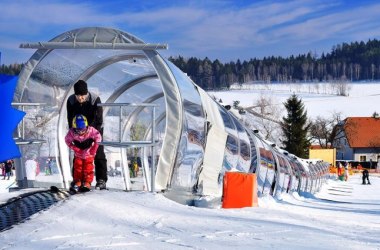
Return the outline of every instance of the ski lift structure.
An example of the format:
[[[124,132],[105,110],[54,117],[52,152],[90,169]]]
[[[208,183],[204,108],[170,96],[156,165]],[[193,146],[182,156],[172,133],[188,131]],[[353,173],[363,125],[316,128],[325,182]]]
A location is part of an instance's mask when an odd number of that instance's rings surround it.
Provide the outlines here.
[[[47,42],[27,43],[21,44],[20,48],[36,50],[21,71],[14,97],[14,103],[44,103],[38,109],[29,112],[44,118],[42,126],[35,138],[43,138],[42,143],[19,145],[23,156],[17,164],[17,170],[23,170],[26,155],[31,152],[37,152],[37,157],[53,157],[59,170],[57,174],[48,176],[37,176],[34,187],[48,187],[52,185],[62,188],[67,188],[71,180],[71,169],[72,155],[63,140],[68,129],[66,105],[67,99],[73,92],[74,83],[81,79],[88,83],[89,91],[98,95],[102,99],[104,128],[103,139],[109,170],[121,169],[121,176],[109,176],[107,184],[109,188],[131,191],[140,190],[163,192],[165,196],[183,204],[196,205],[203,201],[213,204],[221,202],[224,174],[228,171],[237,171],[257,174],[258,197],[270,195],[278,196],[282,193],[316,191],[325,180],[328,169],[327,165],[320,164],[317,171],[312,171],[304,166],[299,158],[291,155],[261,138],[257,130],[245,127],[239,118],[216,101],[171,62],[159,54],[157,50],[168,49],[168,45],[146,43],[131,34],[116,29],[99,27],[88,27],[69,31],[59,35]],[[137,176],[133,176],[129,168],[131,161],[138,161],[139,169]],[[19,188],[24,188],[25,177],[20,173],[16,177]],[[26,120],[24,130],[28,133],[34,129]],[[311,177],[315,184],[310,188]]]

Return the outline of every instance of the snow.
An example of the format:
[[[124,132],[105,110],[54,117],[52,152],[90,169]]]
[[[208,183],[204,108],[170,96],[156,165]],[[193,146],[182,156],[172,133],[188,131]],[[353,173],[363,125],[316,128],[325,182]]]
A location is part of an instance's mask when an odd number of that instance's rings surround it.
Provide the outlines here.
[[[205,208],[185,206],[165,198],[163,194],[140,191],[127,192],[121,191],[94,191],[81,195],[72,196],[51,206],[50,208],[35,214],[28,220],[15,226],[11,229],[0,233],[0,249],[222,249],[380,249],[380,174],[370,174],[371,185],[361,185],[361,175],[357,174],[349,177],[348,181],[344,182],[333,179],[328,180],[320,192],[305,198],[295,193],[283,195],[280,200],[272,197],[259,198],[259,207],[237,209]],[[353,84],[347,98],[329,94],[317,94],[302,92],[295,93],[302,97],[309,115],[313,117],[318,115],[329,116],[332,111],[343,112],[344,116],[371,116],[380,103],[380,84]],[[236,90],[228,92],[214,92],[215,96],[230,104],[235,100],[240,100],[242,106],[252,106],[254,102],[261,94],[273,96],[280,106],[294,92],[285,87],[274,89],[274,85],[261,90]],[[6,193],[7,189],[14,181],[14,177],[10,180],[0,180],[0,203],[21,192]]]
[[[300,197],[296,194],[283,196],[281,201],[268,197],[259,199],[259,206],[239,209],[203,208],[182,205],[168,199],[161,194],[138,191],[131,192],[115,191],[94,191],[81,195],[72,196],[68,199],[57,203],[48,209],[34,215],[28,220],[0,234],[1,249],[380,249],[380,225],[379,221],[380,211],[380,175],[370,174],[371,185],[361,185],[361,175],[357,174],[349,177],[348,181],[329,180],[320,192],[308,198]]]
[[[297,88],[288,84],[257,85],[249,86],[243,86],[242,89],[236,89],[229,91],[212,91],[208,92],[210,96],[215,96],[217,100],[222,99],[224,104],[233,105],[233,101],[240,101],[240,106],[245,107],[254,106],[260,96],[271,97],[278,106],[283,107],[283,103],[293,94],[301,97],[307,111],[308,117],[315,118],[320,115],[326,118],[331,117],[333,113],[341,113],[344,118],[349,116],[358,117],[369,117],[376,111],[380,114],[380,87],[380,83],[370,83],[348,84],[348,96],[338,96],[329,91],[330,85],[324,82],[325,88],[320,86],[318,91],[314,89],[310,89],[311,84],[304,84]]]

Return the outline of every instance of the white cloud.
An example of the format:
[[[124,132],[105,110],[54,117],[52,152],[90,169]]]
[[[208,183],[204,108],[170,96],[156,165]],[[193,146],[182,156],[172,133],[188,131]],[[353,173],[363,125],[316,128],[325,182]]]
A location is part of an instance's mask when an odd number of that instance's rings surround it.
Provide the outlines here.
[[[23,41],[46,41],[68,30],[86,26],[102,26],[113,27],[133,34],[148,42],[168,42],[172,50],[196,56],[202,55],[231,58],[260,56],[260,53],[272,53],[265,56],[280,54],[289,55],[302,48],[322,48],[328,44],[329,49],[337,43],[359,40],[366,40],[380,36],[380,19],[378,15],[380,8],[380,4],[366,5],[355,8],[347,8],[343,2],[317,1],[261,1],[242,7],[234,2],[224,2],[216,1],[201,3],[195,1],[188,3],[170,3],[165,6],[151,4],[139,9],[133,8],[127,5],[120,7],[121,1],[110,1],[106,2],[90,1],[77,3],[72,1],[14,1],[4,0],[1,5],[6,7],[0,19],[0,33],[6,37],[2,42],[11,41],[7,38],[19,38]]]

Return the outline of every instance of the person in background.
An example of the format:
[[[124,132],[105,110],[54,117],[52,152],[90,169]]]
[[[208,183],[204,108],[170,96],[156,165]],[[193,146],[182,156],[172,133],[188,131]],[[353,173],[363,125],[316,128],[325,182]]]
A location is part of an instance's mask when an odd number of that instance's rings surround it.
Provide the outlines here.
[[[137,161],[135,161],[137,160],[133,161],[133,167],[134,177],[137,177],[138,175],[139,167]]]
[[[343,173],[344,175],[343,170],[343,166],[341,162],[338,164],[337,175],[338,175],[338,179],[343,181],[343,175],[344,177]]]
[[[363,185],[368,184],[371,184],[369,180],[369,171],[366,169],[364,169],[362,173],[362,183]],[[367,179],[367,183],[366,182]]]
[[[26,176],[28,183],[28,187],[34,187],[34,183],[36,178],[37,172],[37,167],[36,157],[33,155],[32,154],[26,162],[25,161],[25,166]]]
[[[362,170],[363,169],[361,164],[359,163],[357,166],[358,171],[359,170]]]
[[[3,177],[5,178],[5,162],[1,162],[0,165],[1,172]]]
[[[344,180],[347,181],[348,179],[349,172],[348,167],[349,169],[349,164],[347,161],[344,168]]]
[[[79,191],[85,192],[91,190],[91,183],[94,177],[94,158],[102,138],[99,132],[93,127],[88,125],[86,117],[82,115],[76,115],[73,120],[72,128],[68,132],[65,138],[65,141],[69,148],[73,150],[75,155],[74,159],[73,170],[73,183],[75,184],[70,187],[70,191],[75,193]],[[89,139],[93,140],[91,146],[83,149],[80,146],[80,144]]]
[[[9,180],[12,172],[12,169],[13,165],[11,160],[7,160],[5,163],[5,174],[3,179],[5,180],[6,176],[8,181]]]
[[[101,102],[100,98],[95,94],[88,91],[87,84],[84,80],[78,80],[74,85],[74,94],[69,97],[67,101],[67,119],[69,128],[72,128],[72,122],[74,117],[79,114],[84,115],[87,119],[88,125],[93,127],[100,132],[101,135],[103,135],[103,110],[101,106],[98,106]],[[99,145],[96,153],[94,162],[95,164],[96,185],[95,188],[101,190],[106,189],[107,175],[107,162],[105,154],[103,145]],[[93,142],[91,138],[81,143],[78,147],[82,149],[86,149],[90,147]]]
[[[51,166],[52,162],[51,164],[52,161],[49,157],[46,162],[45,169],[45,175],[52,175],[52,171]]]

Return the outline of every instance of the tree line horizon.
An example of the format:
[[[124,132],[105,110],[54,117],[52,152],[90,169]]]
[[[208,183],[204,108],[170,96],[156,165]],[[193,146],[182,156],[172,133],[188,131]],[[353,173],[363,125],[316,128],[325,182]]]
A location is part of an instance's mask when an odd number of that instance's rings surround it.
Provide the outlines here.
[[[207,57],[203,59],[199,59],[194,57],[186,58],[180,56],[168,58],[172,62],[184,72],[198,85],[206,90],[228,89],[232,84],[255,83],[302,83],[325,82],[336,82],[340,83],[345,82],[374,81],[380,80],[380,40],[375,39],[365,42],[361,41],[359,42],[343,43],[333,46],[330,53],[323,53],[319,57],[315,53],[309,52],[306,54],[292,55],[286,58],[279,56],[269,56],[262,59],[253,58],[248,61],[238,59],[236,62],[222,63],[217,59],[212,61]]]
[[[359,42],[343,43],[333,46],[330,53],[322,53],[321,57],[310,51],[306,54],[292,55],[286,58],[279,56],[270,56],[260,59],[254,58],[247,61],[238,59],[236,62],[222,63],[217,59],[212,61],[206,57],[203,60],[195,57],[186,58],[181,56],[169,57],[169,60],[184,72],[198,85],[206,90],[229,89],[232,84],[255,83],[302,83],[325,82],[340,82],[376,81],[380,80],[380,40],[375,39],[365,42],[361,41]],[[9,65],[1,65],[0,69],[0,73],[11,75],[18,75],[22,69],[23,64],[14,63]]]

